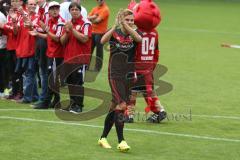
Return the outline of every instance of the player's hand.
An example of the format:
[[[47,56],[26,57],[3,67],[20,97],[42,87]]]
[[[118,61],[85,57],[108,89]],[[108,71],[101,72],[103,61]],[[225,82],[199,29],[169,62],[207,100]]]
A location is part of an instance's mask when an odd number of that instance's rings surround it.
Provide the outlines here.
[[[32,31],[28,31],[28,33],[32,36],[37,36],[38,35],[37,31],[33,30]]]
[[[49,28],[44,22],[40,20],[39,23],[40,27],[46,32],[48,33],[49,32]]]
[[[29,15],[23,15],[24,26],[26,27],[30,27],[31,26],[31,22],[29,17],[27,16]]]
[[[25,22],[24,20],[24,27],[31,27],[31,21],[30,20],[26,20]]]
[[[14,12],[9,12],[9,16],[12,18],[12,22],[15,23],[17,20],[17,14]]]
[[[66,31],[66,32],[70,32],[71,31],[73,27],[72,28],[72,24],[69,20],[69,22],[66,22],[64,27]]]

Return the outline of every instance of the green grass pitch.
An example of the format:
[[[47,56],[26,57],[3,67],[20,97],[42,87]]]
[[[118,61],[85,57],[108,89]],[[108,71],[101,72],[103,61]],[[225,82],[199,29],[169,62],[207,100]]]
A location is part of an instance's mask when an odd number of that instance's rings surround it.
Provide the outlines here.
[[[117,140],[114,128],[110,134],[108,139],[113,148],[109,150],[105,150],[97,145],[97,141],[101,133],[105,115],[88,121],[74,122],[60,121],[52,110],[42,111],[34,111],[30,106],[18,104],[4,100],[0,100],[0,160],[71,160],[75,159],[82,160],[140,160],[144,159],[159,160],[240,160],[240,93],[240,74],[239,69],[240,49],[220,48],[220,43],[227,42],[234,44],[240,44],[240,31],[239,27],[240,1],[234,0],[155,0],[160,7],[163,19],[158,29],[160,36],[160,63],[168,68],[168,72],[162,76],[161,80],[171,83],[174,89],[167,94],[160,96],[161,101],[169,114],[169,119],[160,124],[147,124],[140,119],[135,124],[125,124],[125,139],[132,148],[129,153],[121,153],[116,150]],[[104,52],[104,67],[94,83],[87,83],[86,86],[109,92],[107,77],[108,53]],[[107,0],[111,13],[109,26],[114,23],[114,18],[119,8],[125,8],[129,0]],[[85,102],[85,111],[101,102],[97,99],[86,97]],[[96,3],[92,0],[84,0],[83,5],[89,11]],[[138,111],[142,112],[146,102],[139,98],[137,105]],[[191,109],[191,120],[189,114]]]

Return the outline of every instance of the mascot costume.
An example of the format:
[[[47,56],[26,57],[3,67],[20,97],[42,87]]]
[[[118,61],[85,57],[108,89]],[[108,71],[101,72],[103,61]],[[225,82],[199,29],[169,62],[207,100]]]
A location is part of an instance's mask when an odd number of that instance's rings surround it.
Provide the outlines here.
[[[134,22],[138,29],[142,34],[142,38],[143,38],[142,42],[138,44],[135,57],[135,65],[137,77],[144,77],[136,79],[142,79],[140,83],[137,82],[135,86],[144,86],[144,97],[147,104],[145,111],[147,114],[151,110],[154,114],[146,120],[150,122],[157,123],[166,118],[166,113],[157,96],[153,90],[154,83],[153,76],[153,72],[158,62],[159,53],[158,46],[158,33],[155,28],[159,25],[161,21],[161,17],[160,10],[156,4],[151,0],[142,0],[137,4],[135,0],[131,0],[128,6],[128,9],[132,10],[134,14]],[[133,122],[133,115],[136,102],[136,92],[133,92],[131,98],[131,104],[129,108],[126,112],[127,118],[126,122]]]

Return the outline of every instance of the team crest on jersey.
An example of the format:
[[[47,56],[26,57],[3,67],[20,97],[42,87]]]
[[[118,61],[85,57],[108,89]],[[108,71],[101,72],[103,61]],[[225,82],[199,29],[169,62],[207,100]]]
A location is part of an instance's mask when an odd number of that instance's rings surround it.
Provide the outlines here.
[[[54,24],[52,28],[55,32],[55,29],[56,31],[57,25]]]
[[[76,30],[78,30],[82,27],[79,25],[78,25],[76,26]]]

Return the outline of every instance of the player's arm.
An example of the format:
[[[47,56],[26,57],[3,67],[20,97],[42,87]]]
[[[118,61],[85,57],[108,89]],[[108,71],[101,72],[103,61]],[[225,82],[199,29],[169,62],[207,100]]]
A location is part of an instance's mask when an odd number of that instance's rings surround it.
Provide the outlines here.
[[[100,23],[103,19],[100,17],[98,16],[90,21],[94,24],[96,24]]]
[[[37,36],[43,38],[43,39],[47,39],[47,34],[37,32]]]
[[[127,24],[127,23],[123,22],[121,23],[128,33],[130,34],[134,41],[139,42],[143,41],[142,40],[142,37],[132,28]]]
[[[59,42],[60,40],[59,36],[58,36],[53,33],[49,31],[47,32],[47,36],[48,36],[56,42]]]
[[[64,27],[64,32],[60,39],[61,44],[64,45],[68,42],[69,38],[70,30],[71,30],[71,26],[72,24],[68,22],[67,22]]]
[[[18,35],[17,34],[19,30],[20,26],[17,25],[17,22],[13,22],[13,31],[14,35]]]
[[[98,18],[97,17],[97,14],[94,14],[94,10],[91,10],[91,11],[88,16],[88,18],[93,24],[94,19]]]
[[[89,35],[88,31],[89,33],[90,24],[85,24],[83,30],[84,33],[81,33],[74,28],[72,28],[72,32],[75,38],[79,41],[83,43],[86,43],[89,39]]]
[[[97,17],[97,15],[95,14],[90,16],[89,14],[88,18],[91,22],[94,21]]]
[[[101,39],[100,43],[101,41],[101,44],[104,44],[108,42],[111,38],[116,28],[116,25],[114,25],[109,31],[105,33]]]
[[[61,36],[60,41],[62,45],[64,45],[68,42],[69,38],[69,34],[70,33],[66,32]]]
[[[118,17],[115,19],[115,23],[112,28],[105,33],[102,37],[100,42],[102,43],[100,44],[104,44],[108,42],[111,38],[115,30],[119,24]]]
[[[57,30],[56,34],[55,34],[48,30],[45,32],[47,32],[47,36],[48,36],[53,40],[56,42],[60,42],[60,37],[62,34],[63,29],[63,25],[59,25],[57,26]]]
[[[36,30],[33,30],[28,32],[31,36],[35,36],[45,39],[47,38],[47,34],[38,32]]]

